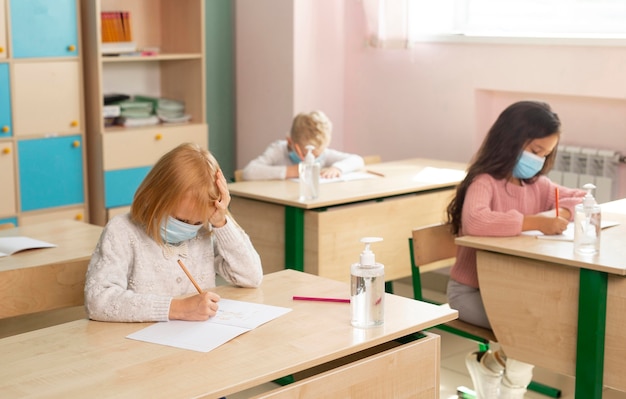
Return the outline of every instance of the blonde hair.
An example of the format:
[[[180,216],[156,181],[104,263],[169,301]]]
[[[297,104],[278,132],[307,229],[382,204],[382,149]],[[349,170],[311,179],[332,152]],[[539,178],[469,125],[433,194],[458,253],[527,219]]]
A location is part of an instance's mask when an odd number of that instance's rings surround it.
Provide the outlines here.
[[[323,149],[327,147],[331,140],[332,127],[332,123],[328,117],[321,111],[313,111],[309,113],[300,113],[293,119],[290,136],[294,144],[298,144],[303,150],[306,145],[313,145],[318,149]]]
[[[220,192],[216,182],[216,174],[220,168],[217,161],[208,150],[202,149],[198,144],[185,143],[178,146],[162,156],[152,168],[139,187],[136,192],[131,206],[130,215],[132,220],[144,227],[146,233],[158,243],[163,243],[160,234],[160,223],[171,214],[186,195],[191,195],[194,208],[208,225],[214,202],[220,198]]]

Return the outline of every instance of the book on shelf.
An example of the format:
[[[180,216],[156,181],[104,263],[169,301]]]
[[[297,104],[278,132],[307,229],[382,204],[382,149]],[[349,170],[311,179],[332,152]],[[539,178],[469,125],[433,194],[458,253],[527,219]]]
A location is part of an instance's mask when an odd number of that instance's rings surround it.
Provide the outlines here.
[[[105,105],[111,105],[116,104],[121,101],[127,100],[131,98],[129,95],[120,93],[111,93],[107,94],[104,94],[103,99],[104,106]]]
[[[159,118],[155,115],[151,115],[146,117],[120,117],[116,119],[116,124],[126,127],[138,127],[156,125],[160,122]]]
[[[104,105],[103,108],[103,116],[106,118],[113,118],[117,117],[121,115],[121,109],[119,105],[115,104],[110,104],[112,105]]]
[[[56,245],[50,243],[35,239],[23,236],[14,236],[10,237],[0,237],[0,257],[9,256],[21,251],[32,249],[47,248],[56,247]]]
[[[103,11],[101,14],[101,51],[103,55],[115,55],[127,53],[132,53],[137,51],[137,45],[132,40],[131,22],[130,13],[127,11]]]
[[[101,14],[101,40],[103,43],[114,42],[131,42],[132,38],[130,14],[128,11],[103,11]]]

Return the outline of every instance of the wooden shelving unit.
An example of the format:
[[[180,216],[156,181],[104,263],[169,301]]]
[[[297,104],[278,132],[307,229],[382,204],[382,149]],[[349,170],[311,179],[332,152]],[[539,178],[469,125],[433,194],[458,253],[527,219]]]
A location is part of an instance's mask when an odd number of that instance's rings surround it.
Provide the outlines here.
[[[136,189],[156,160],[167,151],[183,142],[195,142],[208,149],[208,127],[206,122],[205,85],[204,0],[84,0],[82,16],[85,42],[84,69],[85,78],[89,182],[90,221],[102,225],[113,215],[127,210]],[[117,126],[105,127],[103,112],[103,95],[112,93],[122,93],[130,95],[141,95],[171,99],[184,102],[186,114],[192,115],[190,122],[178,124],[161,124],[147,127],[127,128]],[[132,55],[106,56],[102,54],[100,13],[104,11],[128,11],[130,15],[132,38],[138,50],[149,49],[155,51],[157,55]]]

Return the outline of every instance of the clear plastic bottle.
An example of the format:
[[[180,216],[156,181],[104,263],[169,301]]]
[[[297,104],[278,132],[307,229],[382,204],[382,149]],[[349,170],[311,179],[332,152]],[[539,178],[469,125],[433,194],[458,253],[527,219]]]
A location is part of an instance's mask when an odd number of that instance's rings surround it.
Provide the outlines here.
[[[581,204],[576,205],[575,209],[574,226],[574,252],[581,255],[594,255],[599,253],[600,245],[601,223],[601,208],[596,202],[591,191],[596,188],[593,184],[587,183],[583,187],[587,192]]]
[[[380,263],[376,263],[374,254],[370,249],[370,243],[382,241],[382,238],[376,237],[363,237],[360,242],[365,243],[365,248],[360,257],[360,262],[351,265],[351,322],[352,326],[362,328],[368,328],[382,325],[384,322],[384,309],[385,287],[384,265]]]
[[[306,146],[307,153],[304,160],[299,165],[299,182],[300,192],[299,201],[307,201],[315,199],[318,197],[318,193],[320,173],[320,165],[316,162],[312,151],[315,147],[311,145]]]

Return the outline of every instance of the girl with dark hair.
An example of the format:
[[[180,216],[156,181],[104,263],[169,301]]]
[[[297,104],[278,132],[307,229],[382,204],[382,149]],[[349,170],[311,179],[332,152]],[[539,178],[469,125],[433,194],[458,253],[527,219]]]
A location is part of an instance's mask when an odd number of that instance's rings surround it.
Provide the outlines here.
[[[466,177],[457,188],[455,196],[447,208],[448,220],[455,235],[494,236],[514,236],[529,230],[538,230],[548,235],[561,234],[567,227],[574,214],[573,209],[583,198],[585,191],[558,186],[545,175],[553,165],[560,136],[560,120],[547,103],[533,101],[520,101],[509,106],[501,113],[489,131],[468,169]],[[468,355],[466,362],[472,378],[478,399],[522,398],[532,378],[532,365],[509,359],[501,351],[474,352]],[[459,246],[447,290],[448,301],[451,307],[458,310],[460,319],[486,328],[490,326],[480,294],[477,274],[475,249]],[[559,211],[550,213],[555,208],[557,187],[559,194]]]

